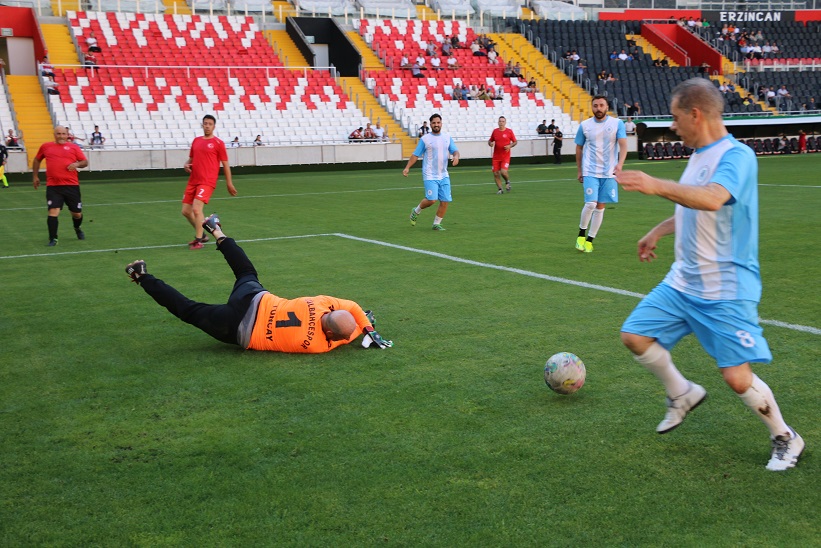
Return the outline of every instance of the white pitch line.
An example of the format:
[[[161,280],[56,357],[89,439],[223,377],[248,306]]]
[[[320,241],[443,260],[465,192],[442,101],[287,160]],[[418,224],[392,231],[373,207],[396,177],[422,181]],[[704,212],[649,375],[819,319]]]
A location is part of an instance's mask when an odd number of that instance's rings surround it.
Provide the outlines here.
[[[237,240],[238,243],[250,243],[332,236],[434,257],[468,265],[497,270],[558,283],[642,299],[646,294],[601,285],[588,283],[539,273],[521,269],[466,259],[442,253],[371,239],[358,237],[341,233],[319,233],[302,235]],[[0,256],[0,260],[37,257],[48,257],[122,251],[131,251],[153,249],[180,248],[183,244],[167,244],[162,245],[116,248],[112,249],[90,250],[8,256]],[[763,324],[816,335],[821,335],[821,329],[809,326],[759,318],[759,322]]]
[[[642,299],[645,294],[594,284],[552,276],[516,268],[475,261],[441,253],[394,244],[377,240],[362,238],[339,233],[333,235],[343,238],[421,254],[479,267],[488,268],[545,280],[570,285]],[[760,323],[821,336],[821,329],[813,327],[759,318]]]

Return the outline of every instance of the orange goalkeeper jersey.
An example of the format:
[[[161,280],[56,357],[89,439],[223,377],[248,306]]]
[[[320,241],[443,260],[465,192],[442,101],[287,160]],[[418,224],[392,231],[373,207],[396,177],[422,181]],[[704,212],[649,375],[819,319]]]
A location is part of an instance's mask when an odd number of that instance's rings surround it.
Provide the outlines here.
[[[261,297],[248,349],[294,353],[320,353],[327,352],[341,345],[348,344],[359,336],[365,327],[372,327],[362,308],[355,302],[323,295],[312,297],[303,297],[287,300],[267,292]],[[346,310],[354,316],[358,326],[348,340],[329,341],[323,332],[320,320],[323,315],[335,310]]]

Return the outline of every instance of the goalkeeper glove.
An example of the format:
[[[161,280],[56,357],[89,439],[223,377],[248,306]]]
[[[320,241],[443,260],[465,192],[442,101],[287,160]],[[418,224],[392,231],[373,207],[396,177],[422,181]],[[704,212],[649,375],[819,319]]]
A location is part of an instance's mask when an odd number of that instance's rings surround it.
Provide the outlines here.
[[[394,346],[392,341],[383,339],[373,328],[365,328],[362,344],[363,348],[377,348],[384,349]]]
[[[375,318],[373,312],[370,310],[365,310],[364,312],[369,322],[372,326],[375,326]]]

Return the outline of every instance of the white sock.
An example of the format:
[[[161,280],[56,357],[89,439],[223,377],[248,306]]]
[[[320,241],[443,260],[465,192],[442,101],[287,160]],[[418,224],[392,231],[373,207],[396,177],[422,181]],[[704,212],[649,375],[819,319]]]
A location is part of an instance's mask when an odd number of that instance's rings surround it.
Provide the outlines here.
[[[589,225],[590,221],[592,215],[595,210],[596,204],[595,202],[586,202],[583,207],[579,226],[580,229],[587,229]]]
[[[443,219],[442,217],[435,216],[433,225],[441,224],[441,223]]]
[[[771,390],[768,385],[753,373],[753,380],[750,388],[739,396],[742,400],[765,424],[773,437],[790,433],[789,427],[784,421],[777,403]]]
[[[634,355],[634,358],[657,377],[661,381],[665,388],[667,395],[672,399],[680,396],[686,393],[689,389],[689,383],[685,377],[680,373],[672,362],[670,353],[662,346],[657,342],[653,342],[644,354],[640,355]]]
[[[603,221],[604,209],[597,209],[593,212],[591,221],[590,230],[588,234],[590,238],[595,238],[600,228]]]
[[[416,214],[420,214],[422,210],[422,209],[418,204],[414,210]]]

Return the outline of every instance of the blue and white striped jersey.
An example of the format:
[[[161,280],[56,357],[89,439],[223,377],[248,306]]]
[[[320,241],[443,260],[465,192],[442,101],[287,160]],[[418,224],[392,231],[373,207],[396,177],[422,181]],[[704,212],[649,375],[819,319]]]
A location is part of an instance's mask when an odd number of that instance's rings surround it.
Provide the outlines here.
[[[441,180],[449,177],[448,170],[448,162],[450,154],[457,152],[455,143],[449,134],[442,132],[435,134],[431,132],[426,134],[422,137],[413,153],[414,156],[422,158],[423,162],[422,170],[423,180]]]
[[[607,115],[602,121],[598,121],[594,116],[582,122],[578,129],[575,140],[575,145],[584,146],[582,157],[582,175],[600,178],[614,178],[614,171],[618,164],[618,155],[619,149],[617,139],[626,138],[625,122]]]
[[[675,261],[663,282],[689,295],[708,300],[747,300],[759,303],[762,289],[758,257],[758,202],[757,159],[750,148],[729,135],[716,142],[694,151],[680,180],[680,184],[703,186],[713,183],[721,184],[731,195],[731,199],[718,211],[701,211],[677,205],[675,211]]]

